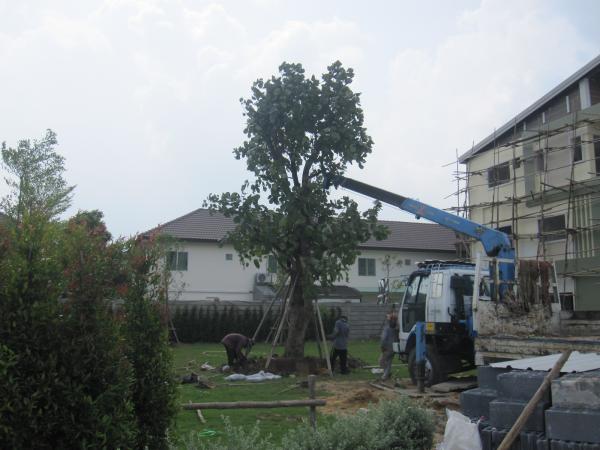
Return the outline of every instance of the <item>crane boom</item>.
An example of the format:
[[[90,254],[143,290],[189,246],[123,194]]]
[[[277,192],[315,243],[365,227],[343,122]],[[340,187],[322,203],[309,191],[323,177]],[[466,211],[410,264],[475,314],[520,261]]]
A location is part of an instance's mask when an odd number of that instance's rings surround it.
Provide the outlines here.
[[[415,215],[417,219],[424,218],[445,227],[478,240],[482,245],[488,256],[513,261],[512,263],[503,262],[499,263],[500,281],[512,283],[514,279],[514,266],[515,254],[508,235],[504,233],[423,203],[367,184],[353,179],[339,175],[326,180],[326,188],[330,185],[339,186],[370,197],[399,208]]]

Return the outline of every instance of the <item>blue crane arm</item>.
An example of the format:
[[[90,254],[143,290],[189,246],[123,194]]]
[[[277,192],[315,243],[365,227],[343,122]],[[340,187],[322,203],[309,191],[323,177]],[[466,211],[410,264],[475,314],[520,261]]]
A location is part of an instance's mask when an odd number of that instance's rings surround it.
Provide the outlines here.
[[[326,180],[326,186],[332,185],[343,187],[402,209],[415,215],[417,219],[422,217],[455,231],[471,237],[481,242],[487,255],[491,257],[497,257],[514,261],[514,252],[509,237],[504,233],[423,203],[343,176],[337,176]],[[514,264],[500,263],[500,279],[504,281],[512,281],[514,277]]]

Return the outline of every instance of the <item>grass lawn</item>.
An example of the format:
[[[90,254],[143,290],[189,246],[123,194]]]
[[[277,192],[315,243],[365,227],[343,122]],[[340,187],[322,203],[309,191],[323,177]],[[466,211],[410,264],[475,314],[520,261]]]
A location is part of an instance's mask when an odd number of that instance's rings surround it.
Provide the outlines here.
[[[259,419],[262,434],[272,434],[274,439],[280,439],[287,430],[297,426],[308,417],[307,407],[294,408],[222,410],[207,410],[201,411],[208,424],[202,424],[194,411],[180,411],[176,419],[176,425],[173,431],[173,438],[175,442],[192,432],[198,432],[208,429],[222,432],[224,428],[222,416],[228,417],[233,425],[251,428]],[[179,403],[196,402],[237,401],[264,401],[298,399],[307,398],[307,390],[300,388],[288,389],[302,379],[290,377],[259,383],[238,382],[230,383],[224,381],[224,376],[215,372],[201,372],[217,385],[215,389],[201,389],[192,384],[178,385]],[[174,348],[174,363],[178,375],[183,376],[191,371],[187,368],[191,362],[196,367],[206,362],[218,368],[227,360],[222,344],[202,343],[200,344],[180,344]],[[367,365],[376,365],[379,357],[378,341],[352,341],[349,346],[349,354],[364,361]],[[354,369],[350,375],[335,375],[333,381],[356,381],[359,385],[362,380],[371,380],[376,377],[367,369]],[[271,347],[264,344],[256,344],[250,355],[255,357],[267,355]],[[308,342],[305,348],[305,354],[312,356],[319,355],[315,342]],[[401,377],[407,377],[406,367],[396,360],[395,375]],[[329,393],[319,389],[319,383],[317,380],[317,396],[326,397]],[[330,416],[320,414],[318,418],[319,424],[331,419]],[[332,381],[330,376],[319,376],[320,380]],[[276,348],[276,354],[283,354],[283,348]]]

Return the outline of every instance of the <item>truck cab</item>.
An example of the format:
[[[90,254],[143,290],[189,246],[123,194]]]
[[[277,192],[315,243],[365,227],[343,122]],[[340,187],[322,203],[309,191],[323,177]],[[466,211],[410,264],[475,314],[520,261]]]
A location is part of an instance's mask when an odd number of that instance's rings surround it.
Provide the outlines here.
[[[475,269],[473,264],[455,261],[428,261],[419,264],[419,268],[410,275],[398,316],[399,341],[397,347],[397,351],[402,359],[408,362],[410,375],[414,382],[416,375],[416,324],[422,321],[425,325],[426,356],[425,369],[425,382],[429,385],[443,381],[449,373],[459,372],[474,367],[474,358],[472,309],[473,287],[475,276]],[[490,296],[487,281],[487,273],[482,273],[482,283],[480,283],[480,299],[484,300]]]

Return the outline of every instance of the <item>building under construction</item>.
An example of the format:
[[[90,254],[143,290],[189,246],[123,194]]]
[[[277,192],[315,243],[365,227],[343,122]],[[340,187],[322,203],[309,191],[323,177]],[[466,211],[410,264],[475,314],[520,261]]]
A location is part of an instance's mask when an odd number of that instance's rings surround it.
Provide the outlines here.
[[[457,171],[458,183],[459,212],[475,221],[503,231],[511,236],[518,259],[545,261],[554,263],[563,310],[586,311],[600,311],[600,55],[460,157],[459,161],[466,169]],[[467,242],[471,255],[483,251],[477,242]]]

